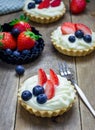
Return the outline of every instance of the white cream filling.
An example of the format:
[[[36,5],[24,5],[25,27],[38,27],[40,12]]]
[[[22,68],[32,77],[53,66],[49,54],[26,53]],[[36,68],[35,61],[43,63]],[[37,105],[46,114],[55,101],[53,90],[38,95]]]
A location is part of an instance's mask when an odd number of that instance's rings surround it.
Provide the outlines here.
[[[67,108],[74,100],[75,96],[75,92],[74,88],[71,84],[71,82],[70,82],[65,78],[62,77],[58,75],[60,85],[59,83],[59,86],[56,86],[55,89],[55,95],[52,99],[48,100],[47,101],[47,102],[43,104],[39,104],[36,100],[36,98],[33,94],[32,97],[30,100],[24,102],[33,108],[37,110],[43,110],[47,111],[49,110],[51,111],[63,108]],[[21,88],[20,89],[20,93],[21,95],[24,90],[28,90],[32,92],[33,87],[37,85],[38,80],[38,76],[37,75],[32,77],[31,77],[24,81],[24,83],[23,83]]]
[[[92,39],[91,43],[88,43],[83,40],[83,38],[79,39],[80,38],[76,38],[76,41],[73,43],[71,43],[68,39],[70,35],[75,35],[73,34],[63,35],[61,29],[61,27],[58,27],[52,34],[51,39],[52,37],[53,41],[67,49],[73,49],[78,50],[82,50],[91,48],[91,46],[95,46],[95,32],[92,32],[92,36],[91,34]]]
[[[33,1],[34,2],[33,0],[26,0],[25,3],[24,10],[28,13],[32,15],[37,16],[48,17],[46,16],[50,17],[62,14],[63,11],[65,6],[64,7],[64,3],[62,1],[61,4],[59,6],[55,7],[51,7],[51,6],[48,8],[38,9],[37,6],[38,8],[38,4],[36,4],[36,7],[31,9],[28,9],[27,4],[28,6],[28,3]]]

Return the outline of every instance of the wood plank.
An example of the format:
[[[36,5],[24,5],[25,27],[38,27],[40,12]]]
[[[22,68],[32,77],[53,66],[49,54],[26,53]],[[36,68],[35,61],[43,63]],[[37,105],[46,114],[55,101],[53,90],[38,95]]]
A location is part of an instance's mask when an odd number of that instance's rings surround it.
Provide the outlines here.
[[[76,58],[76,63],[78,78],[78,83],[80,87],[84,92],[92,105],[95,110],[95,99],[94,101],[95,93],[95,87],[94,89],[95,83],[94,81],[95,73],[94,69],[95,65],[95,50],[93,53],[89,55],[84,57],[80,57]],[[78,22],[83,23],[87,25],[95,31],[95,16],[90,15],[93,14],[94,14],[95,10],[95,1],[90,1],[90,3],[88,3],[87,7],[84,13],[83,13],[79,15],[72,15],[72,21],[74,22]],[[83,103],[80,100],[80,108],[81,116],[82,130],[95,130],[95,120],[94,118],[90,113]]]
[[[17,110],[16,123],[15,130],[32,130],[30,129],[37,130],[60,130],[70,130],[71,128],[74,130],[81,130],[80,117],[78,104],[78,100],[76,99],[75,105],[73,107],[70,111],[66,113],[62,116],[61,116],[54,118],[48,119],[50,118],[42,118],[36,117],[32,115],[25,110],[18,104]],[[74,59],[73,57],[69,57],[61,54],[55,50],[51,44],[50,37],[51,32],[55,29],[63,22],[67,21],[71,21],[69,12],[68,7],[69,9],[69,0],[64,0],[64,1],[66,5],[67,11],[64,17],[60,20],[59,21],[52,24],[45,25],[41,25],[31,22],[31,24],[37,28],[41,33],[42,34],[45,41],[45,46],[44,50],[42,54],[37,60],[32,63],[25,65],[26,71],[24,77],[20,78],[20,82],[22,82],[23,79],[29,75],[33,75],[37,74],[37,70],[41,67],[42,68],[48,73],[49,73],[49,68],[53,68],[56,72],[57,74],[58,72],[58,61],[67,61],[72,68],[75,69],[74,66]]]

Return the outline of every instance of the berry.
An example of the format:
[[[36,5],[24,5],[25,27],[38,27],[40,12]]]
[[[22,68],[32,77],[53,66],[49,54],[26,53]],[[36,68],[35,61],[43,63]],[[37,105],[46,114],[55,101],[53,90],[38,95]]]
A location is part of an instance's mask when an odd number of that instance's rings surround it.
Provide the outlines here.
[[[11,32],[11,34],[15,37],[17,37],[20,33],[19,29],[15,28],[13,28]]]
[[[38,85],[34,87],[33,90],[33,94],[34,96],[38,96],[39,94],[43,94],[44,92],[44,88],[41,86]]]
[[[60,5],[61,4],[61,0],[53,0],[55,1],[51,2],[50,6],[51,4],[51,7],[56,7]]]
[[[28,9],[36,8],[35,7],[35,3],[34,2],[30,2],[29,4],[28,2]]]
[[[38,9],[48,8],[50,4],[50,0],[45,0],[43,1],[38,5]]]
[[[28,90],[26,90],[22,92],[21,97],[24,101],[27,101],[32,98],[32,93]]]
[[[75,43],[76,38],[75,40],[75,36],[71,35],[73,36],[69,36],[68,40],[73,43],[74,41]]]
[[[6,48],[6,52],[9,56],[10,55],[12,54],[12,50],[8,48],[7,50]]]
[[[84,32],[80,30],[79,30],[75,32],[75,36],[78,38],[83,38],[84,34]]]
[[[83,24],[79,23],[77,23],[76,25],[75,23],[76,29],[76,30],[80,30],[84,32],[85,36],[87,34],[91,35],[92,33],[90,28]]]
[[[47,80],[45,88],[45,93],[48,99],[50,99],[55,95],[55,91],[54,86],[51,80]]]
[[[17,57],[21,56],[20,55],[20,51],[19,53],[17,50],[13,52],[13,55]]]
[[[92,41],[92,37],[90,35],[86,35],[83,37],[84,41],[87,41],[85,42],[90,43]]]
[[[71,0],[70,5],[70,11],[74,14],[79,14],[83,12],[85,10],[86,6],[86,0]]]
[[[34,0],[36,4],[40,4],[42,1],[43,0]]]
[[[46,83],[47,79],[47,78],[46,74],[44,70],[40,68],[38,71],[38,83],[41,87],[42,86]]]
[[[44,104],[47,100],[47,96],[45,94],[41,94],[37,96],[37,102],[40,104]]]
[[[15,70],[18,75],[23,75],[25,71],[25,68],[23,66],[19,65],[17,66],[16,66]]]
[[[58,86],[59,84],[59,80],[55,72],[51,69],[50,70],[50,79],[54,85]]]
[[[70,22],[66,22],[62,24],[61,27],[62,34],[70,34],[75,32],[76,31],[75,24],[74,24]]]
[[[30,50],[23,50],[22,53],[24,55],[28,55],[30,52]]]

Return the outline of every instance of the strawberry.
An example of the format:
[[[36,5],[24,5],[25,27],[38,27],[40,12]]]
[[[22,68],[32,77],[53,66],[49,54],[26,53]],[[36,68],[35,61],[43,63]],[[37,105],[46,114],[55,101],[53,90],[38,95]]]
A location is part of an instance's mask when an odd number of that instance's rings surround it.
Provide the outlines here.
[[[7,48],[11,49],[15,49],[16,47],[16,42],[14,38],[11,33],[7,32],[0,32],[0,48],[7,49]]]
[[[45,88],[45,93],[48,99],[51,99],[55,94],[55,89],[53,83],[52,84],[51,80],[47,80]]]
[[[50,79],[54,85],[58,86],[59,84],[59,80],[55,72],[51,69],[50,70]]]
[[[75,23],[76,29],[77,30],[81,30],[85,33],[83,34],[87,34],[91,35],[92,33],[90,28],[83,24],[79,23],[77,23],[76,25]]]
[[[75,24],[74,24],[70,22],[66,22],[62,24],[61,27],[62,34],[70,34],[75,32],[76,31]]]
[[[46,74],[44,70],[40,68],[38,71],[38,84],[42,86],[46,83],[47,79],[47,78]]]
[[[54,0],[53,3],[52,1],[50,5],[53,7],[56,7],[60,5],[61,4],[61,0]]]
[[[48,8],[50,5],[50,0],[46,0],[42,1],[38,6],[38,9]]]
[[[73,14],[77,14],[81,13],[85,10],[86,6],[86,0],[71,0],[70,5],[70,10]]]
[[[35,35],[33,32],[29,31],[22,31],[24,32],[20,33],[17,39],[17,47],[19,51],[26,50],[24,49],[29,49],[33,48],[35,44],[35,40],[37,40],[41,37],[39,35]]]

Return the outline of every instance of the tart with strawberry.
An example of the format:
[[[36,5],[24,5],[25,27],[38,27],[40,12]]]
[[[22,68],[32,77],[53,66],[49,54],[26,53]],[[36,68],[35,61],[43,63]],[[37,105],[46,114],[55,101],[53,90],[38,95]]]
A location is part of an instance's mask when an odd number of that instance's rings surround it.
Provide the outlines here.
[[[71,56],[84,56],[89,54],[93,51],[95,50],[95,32],[94,32],[87,26],[81,23],[77,23],[65,22],[54,31],[53,31],[51,35],[51,39],[52,43],[57,50],[63,54],[65,54]]]
[[[25,3],[25,5],[23,9],[24,13],[28,16],[29,16],[30,20],[31,20],[38,23],[43,23],[45,24],[54,22],[61,18],[64,14],[65,14],[66,10],[65,6],[62,0],[26,0]]]
[[[74,86],[72,86],[70,81],[67,80],[67,79],[60,76],[55,73],[54,70],[50,69],[49,72],[49,74],[46,74],[44,70],[41,67],[38,71],[38,75],[33,76],[29,78],[28,78],[22,82],[21,87],[18,92],[18,99],[21,105],[28,111],[33,114],[37,116],[44,117],[51,117],[61,115],[65,112],[69,110],[72,106],[74,102],[76,96],[74,88]]]
[[[1,26],[0,39],[0,59],[8,63],[15,64],[23,64],[28,63],[34,60],[40,55],[44,48],[44,42],[41,35],[38,30],[37,30],[33,27],[27,22],[27,18],[24,17],[26,16],[21,16],[20,19],[16,19],[12,21]]]

